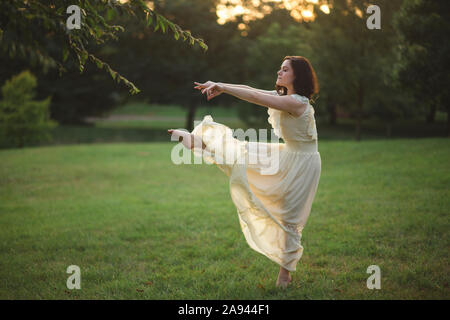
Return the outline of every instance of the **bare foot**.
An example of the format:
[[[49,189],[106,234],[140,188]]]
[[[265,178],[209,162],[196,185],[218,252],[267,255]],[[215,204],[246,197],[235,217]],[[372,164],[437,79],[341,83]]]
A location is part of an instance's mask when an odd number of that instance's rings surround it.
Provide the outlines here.
[[[168,131],[169,135],[170,134],[174,137],[180,142],[182,142],[185,147],[189,149],[193,149],[194,145],[194,141],[196,142],[195,147],[200,146],[204,149],[206,146],[200,138],[186,131],[170,129]]]
[[[290,274],[282,274],[281,271],[276,282],[276,287],[287,288],[287,287],[292,280],[292,276],[291,278]]]
[[[190,137],[190,133],[185,131],[179,130],[169,129],[168,132],[173,137],[180,142],[182,142],[185,147],[189,149],[191,149],[192,145],[192,138]]]

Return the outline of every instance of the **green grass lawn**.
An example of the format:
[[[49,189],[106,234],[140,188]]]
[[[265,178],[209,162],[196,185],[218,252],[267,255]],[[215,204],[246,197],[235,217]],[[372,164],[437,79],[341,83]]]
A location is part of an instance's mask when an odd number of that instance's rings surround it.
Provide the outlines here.
[[[362,141],[319,141],[322,164],[322,174],[312,211],[302,237],[304,252],[293,278],[292,286],[285,291],[274,288],[279,266],[248,246],[240,229],[237,213],[229,193],[228,178],[214,165],[174,165],[169,157],[174,143],[127,143],[36,147],[0,151],[0,299],[450,299],[449,282],[450,142],[445,138],[403,139]],[[81,268],[81,290],[68,290],[66,268],[75,264]],[[381,270],[381,290],[369,290],[366,286],[369,265],[378,265]]]

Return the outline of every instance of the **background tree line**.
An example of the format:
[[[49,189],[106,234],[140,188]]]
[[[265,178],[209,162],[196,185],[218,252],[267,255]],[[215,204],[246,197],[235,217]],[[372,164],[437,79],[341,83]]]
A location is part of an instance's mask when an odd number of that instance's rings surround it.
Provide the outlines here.
[[[190,0],[152,1],[153,13],[158,13],[190,36],[190,41],[179,41],[174,30],[171,35],[157,27],[157,19],[149,19],[149,13],[141,6],[149,1],[130,1],[129,7],[110,1],[79,1],[80,6],[92,10],[84,18],[92,34],[71,32],[73,37],[79,36],[79,50],[86,50],[87,55],[69,48],[58,26],[68,16],[61,11],[68,2],[41,1],[28,16],[18,9],[25,1],[14,0],[0,4],[1,64],[1,84],[26,68],[38,77],[37,99],[51,98],[50,117],[62,124],[83,124],[87,116],[103,116],[118,106],[132,99],[162,104],[178,104],[187,109],[186,128],[192,130],[197,106],[204,104],[215,105],[219,103],[238,108],[240,117],[250,125],[261,126],[266,122],[267,114],[263,108],[254,108],[233,97],[225,95],[208,102],[193,89],[193,82],[208,80],[244,84],[269,90],[274,89],[277,71],[285,55],[302,55],[309,59],[316,70],[320,87],[319,96],[315,103],[316,116],[336,125],[340,116],[347,116],[354,120],[355,139],[360,140],[363,119],[375,118],[385,122],[388,137],[397,120],[423,117],[433,123],[437,111],[447,112],[447,135],[450,131],[448,88],[449,84],[449,45],[446,39],[449,32],[449,3],[444,0],[381,0],[376,2],[381,10],[381,29],[369,30],[366,26],[368,1],[359,0],[342,0],[318,1],[314,6],[315,20],[298,22],[276,2],[267,2],[272,11],[261,18],[248,21],[241,16],[224,24],[218,24],[216,10],[219,0]],[[324,4],[331,6],[328,14],[319,9]],[[140,93],[129,94],[135,86]],[[20,38],[30,29],[30,37]],[[47,52],[48,56],[40,57],[40,52]],[[48,21],[38,18],[47,15]],[[119,30],[109,26],[122,26]],[[119,74],[124,80],[117,82]],[[250,7],[250,1],[243,1]],[[244,24],[245,34],[241,30]]]

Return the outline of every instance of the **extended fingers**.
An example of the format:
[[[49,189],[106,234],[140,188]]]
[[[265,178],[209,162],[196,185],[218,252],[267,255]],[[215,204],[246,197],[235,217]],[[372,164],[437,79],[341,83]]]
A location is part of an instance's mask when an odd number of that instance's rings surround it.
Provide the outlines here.
[[[207,86],[206,83],[202,84],[203,83],[194,82],[194,84],[198,85],[195,87],[202,87],[203,88]]]
[[[203,84],[197,82],[193,82],[197,85],[193,88],[200,90],[204,95],[206,92],[207,96],[207,100],[209,100],[213,98],[218,95],[218,92],[216,92],[216,85],[217,84],[213,83],[209,85]]]
[[[214,85],[212,85],[202,90],[202,92],[203,94],[206,90],[207,94],[210,94],[214,87]]]

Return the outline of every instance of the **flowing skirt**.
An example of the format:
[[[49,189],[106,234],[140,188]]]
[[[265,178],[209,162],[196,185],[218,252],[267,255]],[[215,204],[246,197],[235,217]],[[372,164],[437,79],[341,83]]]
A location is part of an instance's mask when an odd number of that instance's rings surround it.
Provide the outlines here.
[[[229,183],[231,198],[237,210],[241,229],[249,246],[289,271],[296,271],[296,266],[302,255],[303,249],[301,242],[302,231],[309,216],[319,181],[321,170],[321,159],[317,147],[317,141],[307,142],[272,143],[245,141],[234,139],[231,128],[213,121],[212,116],[208,115],[194,128],[191,133],[201,138],[206,146],[204,150],[199,146],[194,147],[193,151],[195,155],[203,158],[205,162],[217,165],[229,178]]]

